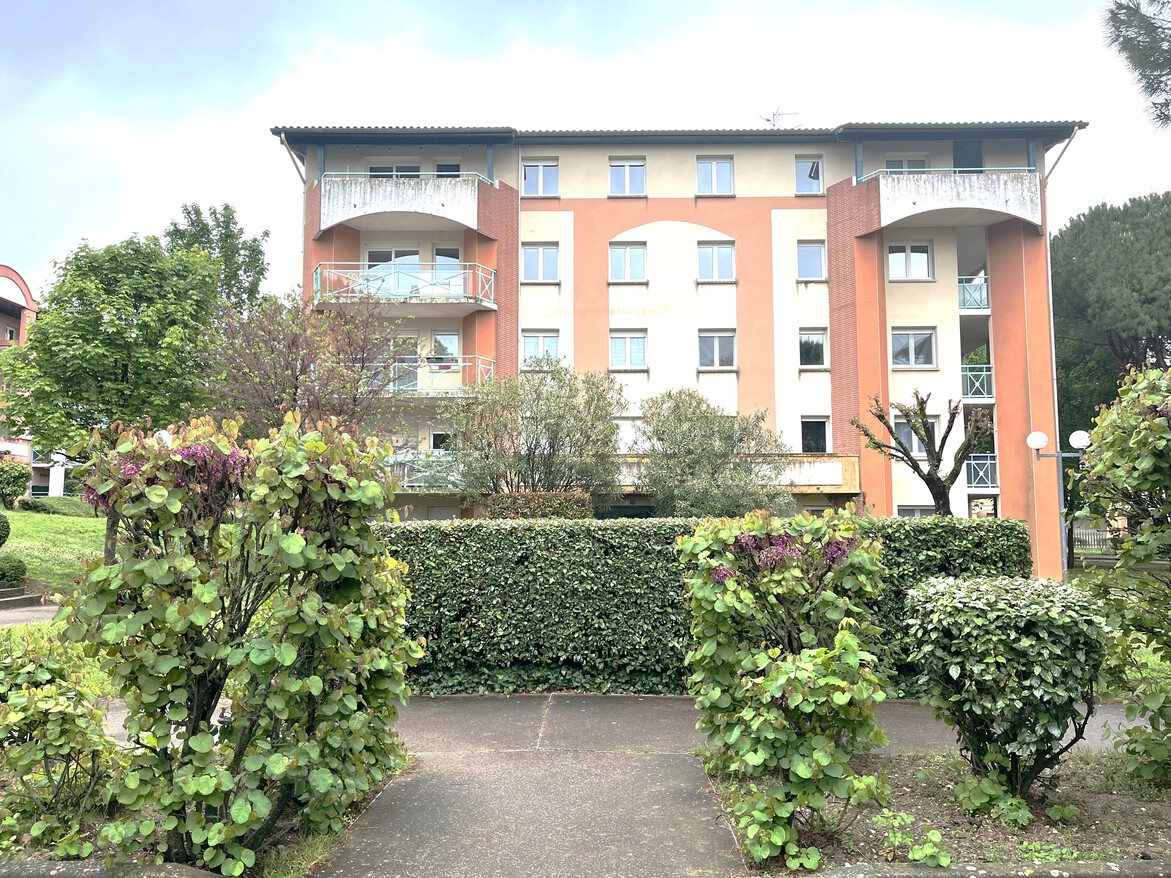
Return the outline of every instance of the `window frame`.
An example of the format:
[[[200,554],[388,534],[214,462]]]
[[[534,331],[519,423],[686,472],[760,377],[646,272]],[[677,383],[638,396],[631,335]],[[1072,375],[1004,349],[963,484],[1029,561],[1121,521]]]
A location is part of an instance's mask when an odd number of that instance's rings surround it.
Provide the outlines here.
[[[794,160],[795,183],[794,194],[798,196],[819,196],[825,194],[824,176],[825,172],[824,155],[795,155]],[[816,164],[818,171],[816,190],[801,188],[801,177],[800,166],[803,162]]]
[[[609,371],[614,372],[645,372],[649,370],[648,333],[646,329],[611,329],[609,335],[608,355]],[[631,346],[628,341],[640,337],[643,341],[643,356],[641,365],[631,363]],[[617,338],[625,340],[624,349],[624,360],[622,364],[616,365],[614,358],[614,342]]]
[[[560,198],[560,184],[559,157],[523,157],[521,161],[521,198]],[[538,192],[526,192],[526,176],[529,168],[541,168],[536,177]],[[546,191],[546,172],[547,168],[553,168],[555,179],[552,187],[554,191]]]
[[[422,164],[418,159],[402,160],[387,159],[384,164],[381,160],[367,161],[367,172],[370,177],[376,179],[419,179],[422,174]]]
[[[935,327],[895,327],[890,330],[890,364],[892,369],[903,370],[933,370],[938,369],[938,344],[937,331]],[[931,339],[931,362],[922,364],[913,362],[915,344],[914,337],[919,335],[929,335]],[[912,361],[907,363],[896,362],[895,357],[896,346],[894,341],[896,335],[907,335],[912,337],[909,342],[908,349]]]
[[[828,327],[808,327],[798,329],[798,362],[800,371],[826,371],[830,368],[829,360]],[[806,335],[820,335],[821,340],[822,362],[815,364],[809,364],[802,362],[802,344]]]
[[[935,281],[934,268],[934,251],[933,242],[929,240],[913,240],[911,241],[902,241],[886,242],[886,265],[887,279],[892,282],[899,283],[919,283]],[[910,251],[912,247],[927,247],[927,273],[923,276],[908,274],[901,276],[894,274],[892,270],[891,260],[892,250],[899,248],[903,249],[905,269],[910,269]]]
[[[522,284],[560,284],[559,272],[560,264],[558,242],[524,242],[521,247],[521,258],[520,271]],[[530,278],[526,276],[527,266],[526,252],[532,250],[538,251],[538,277]],[[554,259],[555,265],[554,277],[546,277],[547,254],[551,250],[555,255]]]
[[[608,260],[608,282],[612,284],[647,284],[646,269],[646,242],[610,242],[607,249]],[[630,250],[641,250],[643,257],[642,264],[643,270],[641,278],[630,278]],[[615,277],[613,273],[614,265],[614,254],[617,249],[625,251],[623,265],[626,277]]]
[[[733,372],[738,370],[736,329],[700,329],[698,333],[698,370],[702,372]],[[719,365],[720,356],[719,343],[715,339],[731,338],[731,365]],[[703,356],[702,343],[704,338],[713,338],[713,362],[709,365],[703,364]]]
[[[801,454],[828,454],[832,453],[832,439],[830,429],[830,418],[823,416],[802,416],[800,421],[801,425]],[[824,448],[819,451],[805,451],[805,433],[804,429],[806,423],[819,423],[823,425],[824,431]]]
[[[924,505],[906,504],[908,505],[896,505],[896,517],[916,518],[917,517],[929,517],[936,514],[934,506]]]
[[[647,198],[646,157],[630,157],[610,156],[608,166],[608,196],[615,198]],[[642,192],[631,192],[631,176],[630,167],[641,167],[643,172],[642,187]],[[623,175],[624,191],[614,191],[614,171],[617,167],[625,169]]]
[[[534,371],[529,364],[535,360],[547,356],[546,343],[550,338],[556,341],[557,352],[551,355],[556,359],[561,359],[559,329],[528,329],[521,332],[520,356],[521,371]],[[535,357],[528,357],[525,353],[525,340],[532,338],[538,339],[538,352]]]
[[[891,417],[891,424],[896,433],[899,425],[906,426],[911,439],[910,445],[915,458],[926,458],[927,454],[926,449],[921,440],[910,428],[909,423],[905,419]],[[933,441],[939,437],[940,420],[939,416],[928,416],[928,421],[933,437]],[[890,444],[894,444],[893,435]]]
[[[884,156],[884,170],[887,174],[896,175],[923,174],[930,170],[930,155],[926,153],[894,153]],[[914,168],[906,166],[908,162],[919,162],[923,162],[922,167]],[[895,162],[899,163],[897,167],[890,167]]]
[[[736,283],[736,249],[734,241],[700,241],[697,245],[697,282],[703,284],[721,284]],[[728,277],[720,277],[718,251],[725,248],[730,251],[730,273]],[[704,277],[702,251],[706,249],[712,249],[712,277]]]
[[[696,197],[729,197],[735,195],[735,183],[734,158],[730,155],[696,155]],[[717,164],[727,163],[728,167],[728,186],[727,191],[719,191]],[[709,175],[711,191],[703,192],[703,181],[700,168],[706,164],[711,165]]]
[[[434,162],[434,169],[435,177],[441,179],[459,178],[463,172],[462,163],[458,161],[437,161]],[[454,171],[449,170],[443,171],[440,170],[441,166],[449,168],[454,167]]]
[[[827,278],[827,249],[825,240],[798,240],[797,245],[797,280],[804,283],[815,282],[825,282]],[[820,274],[815,277],[801,275],[801,248],[817,247],[820,253]]]

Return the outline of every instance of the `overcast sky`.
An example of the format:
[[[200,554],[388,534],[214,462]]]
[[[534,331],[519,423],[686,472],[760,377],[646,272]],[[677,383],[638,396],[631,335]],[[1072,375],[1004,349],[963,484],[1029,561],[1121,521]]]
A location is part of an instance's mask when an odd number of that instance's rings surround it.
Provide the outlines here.
[[[1084,120],[1088,122],[1050,179],[1049,221],[1054,230],[1091,205],[1171,189],[1171,132],[1154,129],[1126,69],[1105,45],[1101,22],[1105,0],[983,0],[977,3],[765,0],[761,2],[537,2],[349,0],[343,3],[295,0],[114,0],[0,0],[0,260],[24,274],[37,294],[52,280],[53,264],[83,240],[102,246],[134,234],[160,234],[184,202],[235,204],[246,231],[270,230],[268,290],[288,290],[300,281],[301,182],[269,127],[276,125],[503,125],[521,128],[748,128],[779,107],[782,127],[822,127],[848,122]]]

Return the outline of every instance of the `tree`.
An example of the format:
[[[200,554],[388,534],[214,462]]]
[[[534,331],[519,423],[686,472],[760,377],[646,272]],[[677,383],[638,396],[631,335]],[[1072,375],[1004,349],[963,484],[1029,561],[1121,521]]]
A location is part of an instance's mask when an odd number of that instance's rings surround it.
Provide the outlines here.
[[[944,450],[961,412],[961,403],[954,401],[948,402],[946,423],[937,437],[934,421],[927,411],[931,394],[923,395],[916,390],[912,395],[912,403],[892,403],[891,407],[899,416],[895,419],[877,396],[870,401],[869,414],[880,424],[890,441],[886,441],[856,417],[850,422],[865,438],[867,448],[906,465],[929,488],[937,515],[951,516],[950,491],[963,469],[969,457],[992,432],[992,423],[986,410],[974,407],[967,410],[964,420],[964,436],[953,457],[951,468],[944,473]],[[894,427],[896,420],[906,423],[910,436]],[[919,446],[924,453],[917,455],[915,446]]]
[[[1171,366],[1171,192],[1134,198],[1121,206],[1101,204],[1076,217],[1053,238],[1051,246],[1053,273],[1055,328],[1060,339],[1078,338],[1087,344],[1105,344],[1119,369]],[[1085,345],[1073,355],[1085,356]]]
[[[222,371],[214,386],[212,414],[221,417],[245,417],[246,435],[261,436],[282,423],[287,412],[297,409],[308,423],[332,417],[360,429],[369,429],[376,418],[389,412],[404,367],[395,365],[396,325],[376,303],[359,300],[345,305],[344,309],[320,312],[309,310],[297,294],[263,298],[248,312],[231,311],[221,322],[221,336],[214,355]]]
[[[0,506],[9,509],[15,508],[15,501],[27,491],[32,477],[32,472],[29,466],[17,460],[0,459]]]
[[[796,508],[791,496],[783,487],[785,464],[778,457],[789,450],[766,424],[767,412],[729,415],[694,390],[681,388],[645,400],[634,451],[645,457],[640,470],[639,487],[651,494],[656,514],[664,516],[739,516],[755,509],[771,508],[776,515],[790,515]]]
[[[48,452],[73,445],[95,429],[109,430],[116,422],[139,423],[148,418],[160,425],[180,420],[206,397],[211,323],[219,302],[216,265],[206,254],[196,251],[167,252],[155,238],[133,238],[98,250],[84,244],[57,266],[56,279],[44,298],[37,320],[30,326],[27,346],[11,346],[0,355],[5,420],[12,432],[33,434],[37,449]]]
[[[1107,38],[1111,46],[1117,50],[1138,81],[1141,92],[1151,101],[1150,114],[1158,127],[1171,126],[1171,0],[1114,0],[1107,9],[1106,22]]]
[[[183,204],[182,209],[183,223],[173,222],[166,228],[165,237],[169,248],[173,251],[194,249],[206,251],[216,260],[219,268],[219,289],[221,297],[237,311],[247,311],[260,300],[260,285],[267,273],[269,267],[264,255],[264,243],[270,234],[267,230],[255,237],[247,237],[237,221],[235,209],[227,203],[218,208],[212,206],[206,215],[198,204]]]
[[[560,360],[547,358],[531,362],[529,369],[515,377],[499,377],[477,385],[474,392],[441,408],[440,416],[452,425],[451,437],[446,448],[457,469],[455,479],[461,490],[471,499],[509,492],[556,492],[583,490],[602,506],[617,493],[619,482],[617,417],[625,410],[623,389],[606,373],[575,373]]]

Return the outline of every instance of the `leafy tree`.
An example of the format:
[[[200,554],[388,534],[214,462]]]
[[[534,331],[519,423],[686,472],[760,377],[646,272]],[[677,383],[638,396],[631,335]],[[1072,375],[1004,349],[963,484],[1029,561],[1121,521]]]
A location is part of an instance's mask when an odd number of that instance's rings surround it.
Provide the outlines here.
[[[796,507],[789,493],[783,488],[785,463],[777,457],[789,451],[776,432],[767,427],[765,410],[747,414],[728,415],[693,389],[679,389],[651,397],[643,403],[635,451],[645,457],[640,474],[640,487],[651,494],[656,514],[664,516],[740,516],[752,510],[770,508],[777,515],[791,514]]]
[[[962,472],[969,457],[992,432],[992,423],[986,410],[974,407],[967,410],[964,420],[964,436],[952,459],[951,468],[945,471],[944,450],[963,407],[957,401],[948,401],[946,424],[937,437],[933,418],[926,412],[932,394],[922,395],[917,390],[912,393],[912,403],[892,403],[891,407],[898,415],[897,419],[905,422],[914,438],[908,443],[895,428],[893,418],[877,396],[870,401],[869,414],[880,424],[889,440],[885,440],[857,417],[850,422],[864,437],[867,448],[908,466],[916,476],[922,480],[930,492],[938,515],[951,515],[950,490]],[[922,446],[924,455],[916,455],[914,444]]]
[[[1060,340],[1079,339],[1084,343],[1070,352],[1073,357],[1085,357],[1088,345],[1105,345],[1120,371],[1130,366],[1168,368],[1171,364],[1171,192],[1134,198],[1122,206],[1101,204],[1076,217],[1052,239],[1055,328]],[[1104,376],[1097,372],[1094,380],[1095,394],[1105,382]],[[1097,402],[1107,402],[1113,394]]]
[[[548,358],[534,362],[530,369],[515,377],[502,377],[477,385],[476,392],[442,407],[440,416],[453,425],[447,450],[458,471],[453,478],[470,499],[511,492],[556,492],[583,489],[601,506],[619,490],[618,431],[615,420],[626,408],[622,389],[608,373],[576,373],[559,360]]]
[[[199,204],[183,204],[182,209],[183,223],[172,222],[164,233],[169,248],[173,251],[194,249],[206,251],[217,261],[219,269],[219,290],[223,300],[239,311],[245,311],[256,305],[260,298],[260,285],[267,273],[269,267],[264,254],[264,244],[270,233],[266,230],[258,236],[248,237],[238,223],[235,210],[230,204],[209,208],[206,216]]]
[[[9,509],[15,508],[15,501],[27,491],[32,477],[32,472],[29,466],[17,460],[0,459],[0,506]],[[1,546],[4,541],[0,541]]]
[[[1111,46],[1117,50],[1138,81],[1142,94],[1151,101],[1150,114],[1159,127],[1171,126],[1171,0],[1113,0],[1108,7],[1106,18],[1107,38]]]
[[[216,264],[200,251],[166,251],[156,238],[133,238],[98,250],[84,244],[58,264],[56,279],[44,298],[37,320],[30,326],[27,346],[11,346],[0,355],[5,417],[11,430],[33,434],[37,448],[46,452],[78,443],[93,429],[109,429],[117,422],[139,423],[147,418],[163,425],[181,419],[204,398],[207,389],[209,332],[219,301]]]

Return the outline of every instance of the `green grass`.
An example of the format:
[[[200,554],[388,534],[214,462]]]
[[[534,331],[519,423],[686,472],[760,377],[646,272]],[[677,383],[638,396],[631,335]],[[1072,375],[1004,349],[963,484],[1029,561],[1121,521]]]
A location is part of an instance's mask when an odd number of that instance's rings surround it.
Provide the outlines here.
[[[27,564],[29,579],[43,582],[49,591],[67,591],[72,589],[75,580],[81,577],[82,570],[80,560],[83,556],[100,555],[106,523],[104,519],[91,519],[13,511],[4,513],[11,525],[11,535],[2,550],[12,553]]]

